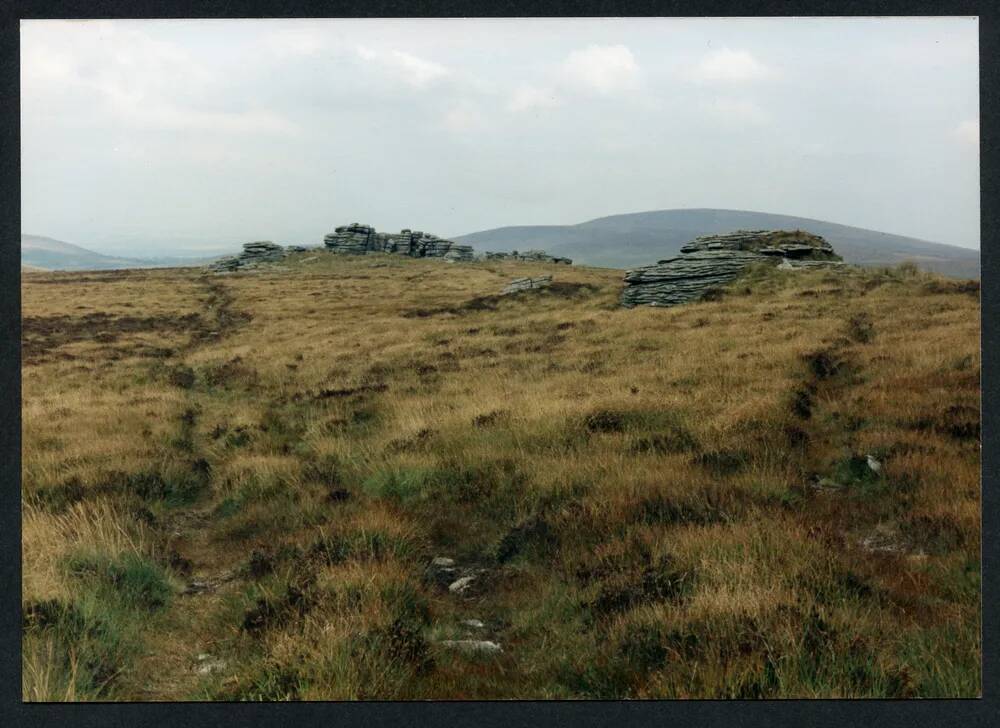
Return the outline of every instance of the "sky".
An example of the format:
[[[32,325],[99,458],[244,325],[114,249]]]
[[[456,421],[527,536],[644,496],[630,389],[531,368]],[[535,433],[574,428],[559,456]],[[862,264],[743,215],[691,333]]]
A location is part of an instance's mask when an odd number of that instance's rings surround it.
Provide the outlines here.
[[[612,214],[695,207],[742,209],[808,217],[973,248],[979,248],[978,21],[974,18],[490,19],[21,21],[21,160],[22,230],[118,255],[211,254],[253,240],[316,245],[339,224],[363,221],[383,231],[417,228],[446,237],[507,225],[572,224]]]

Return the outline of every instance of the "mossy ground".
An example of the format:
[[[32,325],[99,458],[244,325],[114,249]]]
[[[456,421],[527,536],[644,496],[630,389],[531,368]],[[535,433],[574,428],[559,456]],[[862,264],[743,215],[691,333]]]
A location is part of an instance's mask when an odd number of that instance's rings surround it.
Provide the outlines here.
[[[274,270],[220,277],[189,270],[24,274],[23,403],[23,694],[29,700],[741,697],[970,697],[980,693],[980,315],[978,286],[900,270],[754,271],[715,300],[667,309],[619,309],[620,271],[509,262],[450,265],[381,255],[355,258],[310,251]],[[456,596],[428,576],[428,563],[439,554],[482,570],[476,591]],[[497,298],[510,278],[547,273],[556,276],[553,288]],[[499,654],[465,653],[438,643],[472,636],[501,643]],[[868,454],[882,463],[877,475],[865,465]]]

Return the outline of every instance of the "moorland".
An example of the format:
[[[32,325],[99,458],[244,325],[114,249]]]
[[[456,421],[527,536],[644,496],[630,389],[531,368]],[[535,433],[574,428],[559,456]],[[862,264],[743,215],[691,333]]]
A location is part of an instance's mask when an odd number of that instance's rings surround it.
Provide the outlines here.
[[[668,308],[620,308],[621,270],[502,261],[454,264],[384,255],[342,256],[310,251],[257,271],[215,276],[193,268],[22,274],[23,695],[25,700],[178,700],[863,697],[970,697],[980,694],[980,310],[978,282],[947,279],[911,267],[790,271],[755,269],[707,301]],[[554,274],[548,289],[498,296],[512,277]]]

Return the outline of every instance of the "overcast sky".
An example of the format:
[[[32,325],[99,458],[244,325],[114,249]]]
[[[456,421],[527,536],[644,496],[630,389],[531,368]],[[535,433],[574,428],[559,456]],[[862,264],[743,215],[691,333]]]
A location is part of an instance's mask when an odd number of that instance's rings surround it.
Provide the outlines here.
[[[907,19],[365,20],[23,21],[21,26],[22,230],[109,252],[132,255],[209,252],[251,240],[317,244],[337,225],[358,220],[392,232],[407,227],[449,236],[506,225],[575,223],[615,213],[694,207],[730,208],[800,215],[969,247],[979,247],[978,23],[972,18]]]

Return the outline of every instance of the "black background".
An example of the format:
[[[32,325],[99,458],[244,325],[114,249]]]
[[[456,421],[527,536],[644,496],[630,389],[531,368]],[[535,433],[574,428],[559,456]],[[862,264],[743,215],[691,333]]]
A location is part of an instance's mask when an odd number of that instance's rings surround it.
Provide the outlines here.
[[[730,2],[576,2],[545,0],[533,3],[504,0],[453,2],[354,0],[335,2],[86,0],[0,1],[0,325],[0,654],[0,725],[150,726],[282,725],[375,726],[562,726],[578,728],[601,725],[714,726],[871,726],[899,728],[1000,725],[998,697],[998,570],[997,416],[996,409],[998,358],[995,316],[1000,302],[997,237],[1000,191],[995,127],[1000,28],[996,2]],[[335,17],[644,16],[752,16],[910,15],[980,16],[981,199],[983,432],[983,699],[974,700],[930,700],[642,701],[620,702],[584,701],[298,703],[294,704],[191,703],[27,704],[21,702],[20,619],[20,195],[19,20],[35,18]]]

